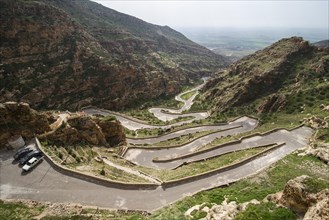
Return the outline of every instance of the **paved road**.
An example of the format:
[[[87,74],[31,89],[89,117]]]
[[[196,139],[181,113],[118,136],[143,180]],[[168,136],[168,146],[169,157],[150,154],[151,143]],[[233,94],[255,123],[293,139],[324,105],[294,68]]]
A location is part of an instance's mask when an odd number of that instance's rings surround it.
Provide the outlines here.
[[[208,112],[198,113],[194,113],[182,114],[182,111],[183,112],[190,109],[193,104],[193,101],[198,94],[199,94],[198,90],[200,90],[205,84],[208,78],[203,78],[204,82],[200,85],[194,88],[187,91],[181,93],[176,96],[175,95],[175,100],[180,101],[178,102],[183,102],[183,106],[179,109],[158,108],[150,108],[149,111],[150,112],[154,114],[154,116],[163,121],[170,121],[176,119],[180,117],[186,117],[190,116],[195,118],[184,122],[189,123],[195,120],[200,120],[209,117],[209,113]],[[196,91],[194,95],[189,98],[188,100],[182,99],[182,95],[186,94],[193,91]],[[164,113],[168,112],[173,114]]]
[[[87,108],[83,110],[86,114],[92,115],[97,114],[106,116],[109,115],[114,115],[121,123],[125,127],[130,130],[136,130],[149,128],[150,129],[154,129],[158,128],[167,129],[172,127],[190,123],[196,120],[204,119],[210,116],[208,112],[181,114],[184,111],[190,109],[193,103],[194,98],[196,97],[197,93],[187,100],[182,99],[181,96],[187,93],[192,91],[196,91],[203,87],[206,82],[207,78],[203,78],[204,82],[200,85],[192,89],[185,92],[181,93],[175,97],[175,99],[184,103],[181,109],[175,110],[176,109],[156,108],[151,108],[148,110],[156,116],[159,119],[163,121],[170,121],[180,117],[186,117],[191,116],[194,118],[189,120],[183,121],[168,125],[151,125],[144,122],[137,121],[123,115],[103,109],[93,108],[94,107]],[[166,111],[170,113],[166,113]]]
[[[92,205],[102,207],[125,209],[145,210],[150,212],[174,202],[187,196],[203,190],[212,188],[233,182],[253,174],[263,169],[277,161],[298,148],[302,147],[307,144],[312,132],[311,128],[303,127],[290,132],[284,131],[280,131],[268,137],[256,137],[245,140],[242,144],[231,147],[236,149],[251,146],[262,143],[276,143],[279,139],[287,144],[269,153],[246,164],[229,171],[214,174],[211,176],[201,178],[192,182],[183,183],[175,186],[164,188],[161,186],[155,189],[141,189],[137,190],[127,189],[123,189],[116,187],[107,187],[83,180],[64,175],[56,171],[45,161],[40,164],[31,172],[25,175],[21,174],[21,169],[17,165],[12,163],[12,159],[13,151],[7,152],[0,152],[0,199],[29,199],[39,201],[79,203],[86,205]],[[199,146],[208,142],[213,138],[238,132],[242,132],[246,129],[253,129],[257,124],[256,120],[246,117],[242,117],[226,126],[230,130],[224,131],[219,131],[215,134],[206,136],[180,148],[174,148],[167,150],[160,155],[162,157],[166,155],[173,156],[178,156],[182,154],[186,154],[194,150]],[[117,117],[125,127],[134,130],[145,128],[161,128],[165,129],[176,125],[162,126],[157,126],[147,125],[135,121],[120,115],[116,114]],[[210,125],[197,128],[192,128],[170,134],[163,138],[167,138],[185,134],[191,132],[201,131],[201,129],[211,129]],[[105,110],[93,109],[84,110],[89,114],[101,114],[106,115],[111,113]],[[138,158],[142,158],[135,151],[135,157],[133,157],[131,152],[127,152],[130,159],[141,162]],[[211,155],[204,154],[200,154],[189,158],[192,161],[201,157],[205,158]],[[143,157],[149,159],[154,158],[150,151],[144,151],[143,154],[148,155]],[[180,159],[174,161],[176,165],[182,162]],[[162,140],[158,138],[157,140],[146,140],[150,142]],[[215,153],[220,154],[221,152],[214,151]],[[222,126],[219,129],[225,128]]]
[[[175,160],[168,162],[152,162],[152,166],[163,169],[172,169],[177,167],[185,163],[191,163],[189,162],[204,160],[213,157],[219,156],[224,154],[241,150],[249,149],[261,146],[273,144],[283,143],[295,146],[300,146],[305,142],[300,141],[304,135],[304,129],[300,128],[292,131],[281,130],[268,134],[264,136],[255,136],[250,138],[244,139],[241,143],[233,144],[229,145],[209,151],[200,152],[200,153],[196,155],[182,154],[178,155],[174,155],[170,158],[174,158]],[[161,157],[161,154],[157,154],[159,160],[167,159],[170,157]]]
[[[219,131],[205,136],[197,139],[189,143],[182,146],[168,149],[160,149],[156,150],[151,148],[149,149],[143,149],[129,148],[124,156],[126,159],[138,164],[149,167],[158,168],[170,168],[168,165],[172,163],[155,163],[151,160],[156,157],[162,157],[165,155],[169,157],[177,157],[177,156],[193,152],[198,148],[202,147],[216,139],[224,136],[233,135],[240,133],[249,131],[254,129],[257,125],[257,120],[248,117],[244,117],[245,120],[238,120],[228,125],[223,125]]]
[[[174,132],[157,137],[149,138],[136,139],[132,138],[127,138],[128,143],[133,144],[153,144],[157,143],[185,135],[192,134],[199,132],[208,131],[217,131],[221,134],[223,130],[230,129],[236,129],[241,126],[243,126],[243,128],[242,129],[238,129],[239,132],[245,132],[256,127],[258,123],[257,120],[247,117],[244,116],[231,122],[226,125],[211,125],[201,126],[190,128],[185,129]],[[218,134],[217,137],[221,137]],[[234,134],[233,131],[232,134]]]
[[[306,127],[302,127],[296,131],[298,141],[294,144],[290,142],[266,155],[237,168],[192,182],[183,184],[168,188],[159,187],[153,190],[131,190],[106,187],[61,174],[51,168],[48,163],[44,161],[30,173],[26,175],[21,175],[20,169],[15,163],[13,166],[11,157],[14,152],[0,153],[0,168],[0,199],[30,199],[38,201],[63,202],[67,202],[80,203],[86,205],[93,205],[101,207],[117,208],[122,209],[132,209],[152,211],[174,202],[184,197],[206,189],[212,188],[239,180],[257,172],[272,164],[298,148],[302,147],[308,143],[308,138],[312,135],[312,130]]]

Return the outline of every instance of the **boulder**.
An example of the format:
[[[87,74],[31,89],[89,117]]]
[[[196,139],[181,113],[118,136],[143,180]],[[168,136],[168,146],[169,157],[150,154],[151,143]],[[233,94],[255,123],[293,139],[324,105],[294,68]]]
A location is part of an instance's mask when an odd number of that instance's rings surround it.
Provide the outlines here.
[[[315,195],[316,201],[316,203],[309,207],[303,219],[304,220],[322,220],[329,219],[329,189],[325,189]]]
[[[280,201],[280,203],[297,213],[302,214],[306,213],[307,210],[310,205],[309,197],[308,193],[306,189],[305,180],[309,178],[307,175],[304,175],[288,181],[285,186]]]
[[[228,202],[226,197],[225,200],[220,204],[215,204],[210,208],[206,206],[205,207],[205,203],[200,204],[202,205],[197,205],[192,207],[185,212],[185,217],[193,218],[193,213],[200,211],[207,213],[206,217],[202,219],[205,220],[234,220],[239,212],[244,211],[246,210],[249,204],[259,204],[260,202],[254,199],[254,200],[240,204],[234,201]]]
[[[312,117],[304,118],[303,121],[304,123],[309,126],[316,129],[321,128],[328,128],[328,123],[326,118],[322,119],[315,116],[310,116]]]
[[[282,195],[276,202],[281,205],[283,205],[287,207],[299,215],[304,216],[303,220],[319,220],[328,219],[329,213],[329,189],[325,189],[315,194],[310,192],[307,185],[307,181],[310,177],[306,175],[303,175],[288,181],[282,193],[277,193],[277,195]]]
[[[200,204],[202,205],[196,205],[188,209],[184,214],[185,217],[188,217],[193,218],[192,213],[196,211],[200,211],[201,210],[201,206],[202,207],[206,204],[204,203]]]
[[[310,146],[307,147],[301,150],[304,152],[298,153],[298,156],[303,156],[308,155],[313,156],[318,158],[326,163],[329,163],[329,144],[323,144],[323,147],[312,148],[311,146]]]

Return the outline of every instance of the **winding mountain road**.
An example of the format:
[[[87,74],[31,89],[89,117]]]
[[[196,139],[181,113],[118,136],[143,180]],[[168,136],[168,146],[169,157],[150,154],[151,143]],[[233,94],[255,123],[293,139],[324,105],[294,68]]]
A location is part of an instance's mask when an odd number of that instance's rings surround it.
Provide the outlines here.
[[[28,174],[22,174],[20,169],[12,160],[13,151],[6,151],[0,152],[0,199],[27,199],[39,201],[79,203],[85,205],[123,209],[143,210],[151,212],[185,197],[201,191],[230,183],[254,174],[276,162],[295,150],[308,144],[313,131],[307,127],[301,127],[291,131],[280,130],[261,136],[256,136],[244,139],[239,143],[231,144],[209,151],[204,151],[188,156],[195,150],[218,137],[234,134],[251,130],[257,126],[257,120],[247,117],[242,117],[225,125],[211,126],[203,126],[195,128],[190,128],[155,138],[142,139],[138,140],[129,139],[130,143],[153,143],[190,133],[209,129],[219,131],[195,140],[185,145],[164,150],[140,149],[129,149],[125,156],[128,160],[147,166],[165,169],[171,169],[185,162],[191,162],[201,159],[205,159],[231,151],[250,148],[264,144],[272,144],[280,142],[286,143],[267,153],[244,164],[225,171],[219,171],[188,181],[180,182],[170,186],[162,185],[153,188],[140,186],[133,189],[129,189],[115,185],[108,187],[62,174],[53,169],[45,160],[38,167]],[[122,125],[132,130],[136,130],[144,128],[167,128],[178,125],[158,126],[148,125],[118,114],[116,114],[117,119],[121,121]],[[107,115],[112,113],[105,110],[89,108],[84,111],[89,114],[100,114]],[[163,120],[167,120],[166,116],[170,115],[160,109],[152,112]],[[171,162],[153,162],[154,157],[160,157],[160,159],[173,158]],[[193,101],[193,96],[180,110],[188,109]],[[195,113],[202,117],[206,117],[208,113]],[[172,111],[175,115],[179,113]]]

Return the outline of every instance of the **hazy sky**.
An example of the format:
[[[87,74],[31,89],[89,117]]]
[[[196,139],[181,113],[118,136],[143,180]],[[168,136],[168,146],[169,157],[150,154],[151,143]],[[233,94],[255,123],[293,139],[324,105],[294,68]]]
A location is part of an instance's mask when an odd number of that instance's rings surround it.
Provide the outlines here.
[[[329,0],[324,0],[320,1],[312,0],[307,1],[305,0],[294,1],[288,0],[263,1],[259,0],[251,1],[246,0],[236,1],[238,0],[224,1],[220,0],[214,1],[192,1],[182,0],[178,1],[160,0],[154,1],[150,0],[146,1],[126,0],[94,0],[94,1],[121,12],[135,16],[143,20],[154,24],[163,25],[167,25],[173,27],[277,27],[318,28],[328,28],[328,22]]]

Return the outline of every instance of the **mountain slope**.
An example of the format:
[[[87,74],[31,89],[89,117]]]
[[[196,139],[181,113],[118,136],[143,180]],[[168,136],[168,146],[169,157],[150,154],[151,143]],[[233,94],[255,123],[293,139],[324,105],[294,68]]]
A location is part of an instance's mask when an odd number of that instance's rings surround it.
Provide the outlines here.
[[[218,68],[228,65],[226,60],[189,40],[179,33],[169,28],[153,25],[104,7],[96,3],[85,0],[78,1],[58,0],[13,0],[0,0],[1,5],[0,12],[1,16],[0,29],[1,38],[0,47],[0,101],[6,101],[11,100],[28,102],[33,108],[63,108],[76,109],[86,105],[95,105],[111,109],[121,109],[147,99],[153,99],[164,96],[170,96],[178,93],[182,85],[190,84],[194,80],[204,74],[209,74]]]
[[[321,41],[313,43],[313,45],[319,47],[328,48],[329,46],[329,40],[325,40]]]
[[[235,107],[239,107],[242,113],[263,113],[274,112],[278,110],[284,110],[290,113],[297,112],[304,107],[311,107],[321,104],[328,104],[329,96],[329,50],[319,48],[312,46],[301,38],[294,37],[287,39],[283,39],[267,48],[244,58],[236,63],[230,66],[227,71],[217,73],[216,77],[208,82],[204,89],[204,103],[210,103],[213,112],[222,112],[233,113]],[[244,111],[249,108],[251,112]]]

